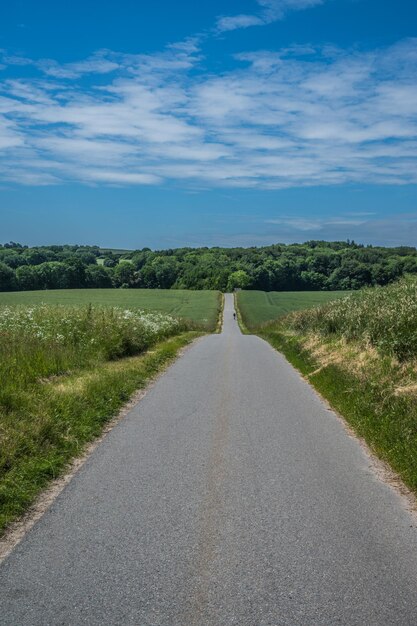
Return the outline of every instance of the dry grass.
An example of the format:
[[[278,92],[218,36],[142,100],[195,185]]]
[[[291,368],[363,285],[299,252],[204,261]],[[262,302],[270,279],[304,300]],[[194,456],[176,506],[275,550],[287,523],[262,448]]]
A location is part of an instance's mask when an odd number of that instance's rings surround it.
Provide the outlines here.
[[[407,361],[417,357],[417,279],[413,277],[403,279],[386,287],[376,287],[353,293],[346,297],[315,308],[293,313],[286,318],[286,327],[301,333],[317,333],[324,337],[343,337],[349,342],[358,342],[366,348],[370,346],[377,348],[380,353],[392,356],[401,361]]]

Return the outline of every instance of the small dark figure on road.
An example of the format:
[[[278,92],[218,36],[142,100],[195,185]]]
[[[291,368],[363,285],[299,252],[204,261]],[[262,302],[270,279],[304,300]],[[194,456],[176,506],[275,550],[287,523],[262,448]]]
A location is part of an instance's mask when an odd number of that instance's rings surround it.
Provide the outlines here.
[[[236,320],[236,314],[234,311],[233,315],[233,319]]]

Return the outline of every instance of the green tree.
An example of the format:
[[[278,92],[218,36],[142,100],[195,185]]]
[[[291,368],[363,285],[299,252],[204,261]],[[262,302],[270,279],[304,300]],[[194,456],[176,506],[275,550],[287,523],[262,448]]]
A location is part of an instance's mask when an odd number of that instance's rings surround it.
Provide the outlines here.
[[[66,267],[65,278],[66,284],[68,288],[82,288],[86,286],[86,266],[81,259],[77,255],[67,259],[64,263]]]
[[[46,262],[34,267],[35,269],[40,289],[58,289],[69,288],[68,271],[68,267],[65,263],[57,262]]]
[[[315,290],[320,290],[324,289],[327,283],[327,278],[325,275],[318,272],[310,271],[301,271],[301,279],[305,289],[314,291]]]
[[[4,263],[0,262],[0,291],[10,291],[14,290],[16,285],[15,278],[15,273],[12,268],[11,268]]]
[[[227,284],[227,290],[232,291],[237,288],[243,289],[247,289],[250,284],[250,279],[248,275],[245,271],[241,270],[234,271],[229,276]]]
[[[132,264],[123,262],[118,264],[113,271],[113,283],[115,287],[119,287],[126,286],[131,287],[135,285],[136,279],[136,273],[134,268]]]
[[[113,286],[112,281],[111,270],[99,265],[90,265],[85,269],[86,286],[90,288],[110,288]]]
[[[30,249],[23,255],[27,264],[30,265],[39,265],[43,263],[48,261],[48,255],[44,251],[35,249]]]
[[[36,267],[27,265],[24,265],[17,268],[16,273],[16,281],[18,290],[36,290],[40,288],[38,275]]]

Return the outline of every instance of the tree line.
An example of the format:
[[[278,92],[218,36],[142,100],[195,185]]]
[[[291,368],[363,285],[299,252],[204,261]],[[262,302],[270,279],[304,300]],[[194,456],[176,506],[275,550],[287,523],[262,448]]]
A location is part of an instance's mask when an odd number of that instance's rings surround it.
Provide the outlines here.
[[[128,252],[105,249],[95,246],[59,245],[32,247],[13,242],[0,245],[0,291],[76,288],[125,288],[202,289],[230,291],[236,288],[273,291],[320,290],[350,290],[372,285],[385,285],[404,275],[417,273],[417,251],[415,247],[377,247],[358,244],[353,241],[341,242],[309,241],[302,244],[278,244],[262,247],[238,248],[184,248],[153,251],[148,248]]]

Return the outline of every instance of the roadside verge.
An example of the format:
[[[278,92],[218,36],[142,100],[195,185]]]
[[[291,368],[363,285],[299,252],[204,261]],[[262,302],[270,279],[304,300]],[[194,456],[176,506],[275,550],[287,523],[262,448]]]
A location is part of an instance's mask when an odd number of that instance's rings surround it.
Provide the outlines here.
[[[351,344],[347,345],[342,341],[325,341],[313,335],[307,336],[298,335],[283,329],[265,329],[257,333],[285,356],[329,403],[331,407],[345,419],[358,437],[363,438],[373,453],[390,466],[413,492],[417,495],[417,410],[416,399],[417,385],[407,384],[407,371],[402,365],[387,357],[381,357],[376,351],[366,350]]]
[[[381,356],[377,351],[340,340],[326,340],[312,333],[302,334],[286,328],[285,319],[249,330],[245,326],[239,312],[239,321],[243,332],[256,334],[278,351],[301,373],[304,378],[342,419],[350,435],[354,434],[372,457],[378,457],[379,466],[375,459],[373,465],[378,467],[377,473],[409,499],[412,508],[416,510],[417,478],[417,384],[414,364],[404,365],[391,358]]]
[[[40,505],[33,504],[41,492],[53,481],[64,475],[70,468],[70,462],[82,456],[89,444],[102,434],[104,428],[115,423],[111,421],[133,396],[135,401],[139,400],[138,392],[142,392],[157,375],[161,373],[183,348],[203,333],[195,331],[188,331],[160,342],[143,354],[104,363],[64,376],[58,376],[45,384],[42,394],[33,398],[33,420],[42,415],[40,423],[43,430],[39,435],[44,444],[30,450],[22,449],[20,458],[10,470],[5,473],[0,482],[0,535],[6,530],[6,540],[9,526],[32,506],[36,512]],[[2,554],[2,545],[6,542],[0,539],[0,559]],[[126,413],[123,409],[120,417]],[[3,552],[8,549],[3,545]]]

